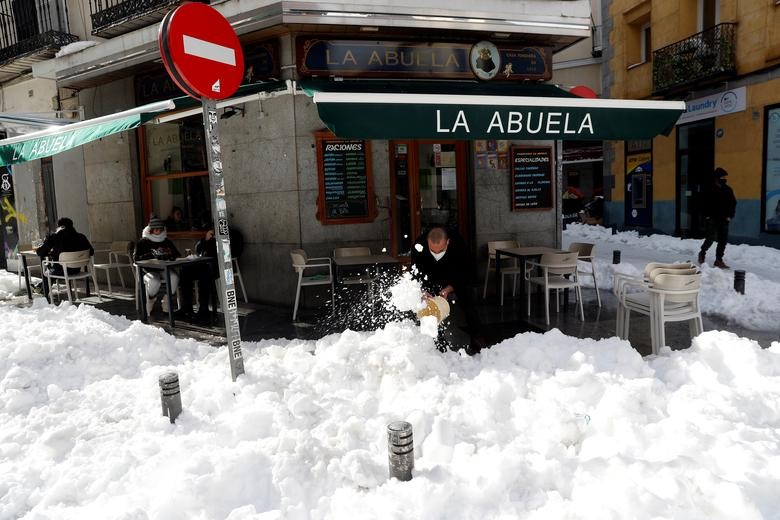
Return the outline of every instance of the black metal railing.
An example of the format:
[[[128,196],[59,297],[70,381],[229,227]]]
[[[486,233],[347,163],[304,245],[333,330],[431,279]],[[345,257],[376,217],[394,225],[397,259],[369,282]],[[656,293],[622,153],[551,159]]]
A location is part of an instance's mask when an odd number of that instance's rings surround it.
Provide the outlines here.
[[[76,36],[69,34],[67,5],[65,0],[0,0],[0,65],[34,53],[39,50],[63,46],[78,40]]]
[[[182,0],[89,0],[92,25],[92,34],[107,36],[111,36],[128,32],[143,25],[150,25],[160,20],[172,7],[182,3]],[[193,0],[202,3],[209,3],[209,0]]]
[[[657,50],[653,52],[653,88],[654,94],[666,93],[677,88],[708,80],[736,74],[736,23],[722,23],[692,36]]]

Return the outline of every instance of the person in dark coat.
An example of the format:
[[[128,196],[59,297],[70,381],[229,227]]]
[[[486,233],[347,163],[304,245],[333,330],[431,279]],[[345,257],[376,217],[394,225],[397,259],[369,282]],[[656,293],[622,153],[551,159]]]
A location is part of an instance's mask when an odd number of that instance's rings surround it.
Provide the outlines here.
[[[723,258],[728,238],[730,220],[735,217],[736,201],[733,191],[727,184],[728,173],[722,168],[716,168],[714,172],[714,184],[706,195],[703,213],[706,217],[705,230],[705,238],[698,256],[699,263],[703,264],[706,259],[706,253],[713,243],[717,241],[716,254],[716,259],[713,265],[719,268],[727,269],[730,267],[724,263]]]
[[[195,255],[212,258],[212,261],[187,265],[182,268],[181,285],[182,293],[179,317],[186,319],[192,318],[199,322],[211,322],[211,315],[209,311],[209,304],[216,278],[218,278],[217,255],[216,241],[213,229],[208,229],[201,240],[197,241],[195,245]],[[198,288],[198,312],[193,315],[193,287],[196,283]]]
[[[89,250],[90,256],[94,256],[94,249],[89,240],[82,234],[75,230],[73,222],[70,218],[65,217],[58,219],[57,228],[55,233],[48,235],[42,244],[35,252],[43,259],[59,260],[60,253],[65,252],[73,252]],[[62,266],[58,264],[54,264],[48,271],[53,275],[63,275],[64,273]],[[43,276],[44,294],[48,297],[49,288],[46,276]],[[81,270],[78,268],[68,268],[68,275],[76,274]]]
[[[448,330],[442,332],[437,340],[440,349],[464,347],[469,355],[477,354],[486,345],[481,332],[481,325],[473,302],[468,254],[464,241],[456,234],[441,227],[434,227],[420,236],[415,242],[411,252],[411,261],[417,272],[417,277],[428,296],[441,296],[448,300],[451,309]],[[470,338],[463,337],[461,326],[465,323],[468,327]]]
[[[142,230],[142,237],[135,246],[134,261],[153,259],[164,260],[173,260],[181,256],[173,242],[167,238],[167,233],[164,222],[159,218],[153,215],[150,219],[149,224]],[[158,293],[161,285],[161,271],[146,271],[143,276],[147,297],[147,314],[151,314]],[[172,270],[170,274],[171,292],[175,293],[179,284],[179,274]]]

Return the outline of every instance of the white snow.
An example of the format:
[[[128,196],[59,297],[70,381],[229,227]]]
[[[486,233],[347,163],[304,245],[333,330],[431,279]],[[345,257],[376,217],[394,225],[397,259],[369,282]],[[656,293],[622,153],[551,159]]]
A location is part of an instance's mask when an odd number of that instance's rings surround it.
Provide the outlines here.
[[[30,308],[0,303],[0,519],[201,519],[601,519],[777,519],[780,501],[780,341],[766,349],[726,331],[708,331],[695,338],[688,349],[642,358],[626,341],[577,339],[554,330],[545,334],[524,333],[471,357],[437,352],[432,339],[410,320],[365,333],[348,331],[315,341],[275,340],[244,344],[246,374],[231,382],[226,349],[172,337],[160,329],[106,313],[87,305],[49,305],[38,297]],[[746,246],[728,247],[726,260],[736,268],[761,263],[748,279],[748,293],[734,304],[741,322],[758,304],[751,293],[778,293],[770,279],[779,264],[776,251],[739,253]],[[399,419],[414,427],[415,467],[411,482],[388,481],[386,425]],[[161,413],[158,376],[171,369],[179,373],[184,411],[173,426]],[[727,272],[705,268],[705,284],[713,285],[707,298],[727,301],[733,293]],[[611,273],[612,236],[599,236],[598,272]],[[16,292],[16,274],[0,273],[0,291]],[[665,261],[687,253],[649,247]],[[621,269],[641,269],[629,262]]]
[[[77,41],[69,44],[61,48],[55,55],[57,58],[72,54],[95,45],[99,42],[88,40],[85,41]]]

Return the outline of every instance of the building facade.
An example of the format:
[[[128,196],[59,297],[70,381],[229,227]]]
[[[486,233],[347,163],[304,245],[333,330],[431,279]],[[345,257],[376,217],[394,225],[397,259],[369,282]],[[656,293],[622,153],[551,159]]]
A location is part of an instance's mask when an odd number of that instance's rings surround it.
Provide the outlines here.
[[[738,200],[737,213],[731,225],[731,240],[780,247],[780,90],[780,4],[772,0],[707,0],[687,1],[665,0],[610,0],[603,4],[608,38],[605,42],[605,91],[614,98],[686,100],[687,110],[671,134],[646,141],[612,142],[605,153],[606,183],[613,186],[608,204],[608,222],[643,230],[656,230],[685,237],[701,237],[703,229],[704,196],[715,166],[727,169],[730,183]]]

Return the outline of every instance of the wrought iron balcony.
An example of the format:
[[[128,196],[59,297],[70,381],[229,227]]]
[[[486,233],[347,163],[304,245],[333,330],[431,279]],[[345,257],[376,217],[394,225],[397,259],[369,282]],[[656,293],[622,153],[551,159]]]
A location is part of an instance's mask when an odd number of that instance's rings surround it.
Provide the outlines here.
[[[701,85],[717,81],[736,74],[736,23],[722,23],[690,37],[657,50],[653,52],[653,93],[657,95],[664,94],[690,87],[695,84]]]
[[[92,35],[109,38],[157,23],[171,10],[183,2],[183,0],[89,0],[92,25]],[[209,0],[191,0],[203,3],[209,3]]]
[[[52,58],[61,47],[78,40],[76,36],[69,33],[67,5],[65,0],[0,0],[0,80],[6,80],[30,71],[33,63]]]

